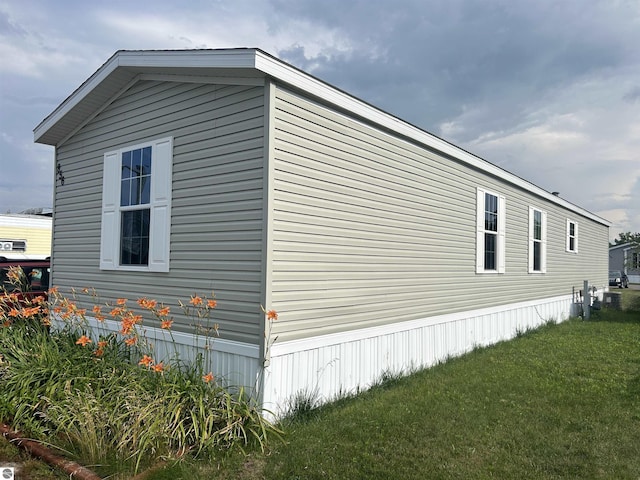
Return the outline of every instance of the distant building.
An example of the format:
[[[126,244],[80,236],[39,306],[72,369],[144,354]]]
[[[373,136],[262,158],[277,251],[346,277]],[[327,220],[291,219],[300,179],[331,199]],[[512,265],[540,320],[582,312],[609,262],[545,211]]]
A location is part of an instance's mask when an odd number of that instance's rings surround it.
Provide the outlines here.
[[[52,219],[50,215],[42,214],[0,214],[0,256],[12,259],[41,259],[51,256]]]
[[[609,271],[621,271],[627,274],[630,283],[640,283],[640,247],[631,243],[626,243],[624,244],[616,245],[609,248]]]

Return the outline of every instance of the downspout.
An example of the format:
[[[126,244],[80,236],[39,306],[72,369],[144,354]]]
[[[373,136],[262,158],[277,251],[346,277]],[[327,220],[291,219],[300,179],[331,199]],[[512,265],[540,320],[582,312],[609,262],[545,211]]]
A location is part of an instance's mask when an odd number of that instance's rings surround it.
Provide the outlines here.
[[[275,86],[270,78],[266,78],[264,88],[264,112],[263,177],[262,190],[263,224],[262,253],[261,298],[263,309],[272,309],[272,266],[273,222],[274,162],[274,145],[275,127],[274,123],[275,103]],[[260,324],[261,339],[259,344],[258,375],[256,385],[259,404],[264,407],[265,395],[265,389],[268,385],[267,376],[270,363],[270,355],[269,346],[271,342],[269,325],[265,314],[261,311]]]

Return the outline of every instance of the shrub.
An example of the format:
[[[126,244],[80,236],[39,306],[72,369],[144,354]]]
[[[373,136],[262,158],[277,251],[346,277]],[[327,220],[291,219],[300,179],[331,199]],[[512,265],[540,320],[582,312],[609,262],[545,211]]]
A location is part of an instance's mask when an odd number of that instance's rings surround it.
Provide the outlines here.
[[[258,404],[243,388],[231,390],[219,383],[207,369],[208,361],[201,353],[192,363],[181,362],[174,344],[174,357],[159,363],[153,357],[154,345],[145,337],[142,312],[155,319],[173,342],[170,308],[153,300],[138,298],[136,310],[129,308],[127,299],[119,299],[113,304],[101,303],[95,290],[84,289],[65,298],[53,287],[46,303],[42,298],[16,302],[16,297],[6,294],[0,298],[0,420],[73,454],[86,463],[123,465],[132,472],[160,458],[182,458],[253,443],[263,448],[269,439],[280,436],[280,431],[264,418]],[[180,307],[197,325],[195,336],[205,334],[207,345],[218,332],[218,326],[211,323],[211,314],[218,304],[213,297],[194,295]],[[120,332],[93,331],[87,317],[87,311],[76,298],[81,295],[93,302],[92,315],[99,323],[109,318],[119,322]],[[50,314],[60,321],[60,325],[51,326]]]

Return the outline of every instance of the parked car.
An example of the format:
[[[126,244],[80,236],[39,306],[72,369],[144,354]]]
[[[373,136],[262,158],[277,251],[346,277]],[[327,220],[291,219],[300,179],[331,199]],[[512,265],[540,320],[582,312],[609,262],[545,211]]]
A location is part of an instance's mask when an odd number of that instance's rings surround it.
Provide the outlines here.
[[[609,271],[609,286],[616,286],[620,288],[628,288],[629,283],[628,277],[624,272],[618,271]]]
[[[0,297],[5,297],[11,293],[15,293],[19,302],[23,304],[25,300],[30,300],[40,296],[47,298],[47,292],[49,288],[50,268],[50,258],[36,260],[30,259],[8,259],[4,257],[0,257]],[[9,273],[12,267],[21,267],[23,274],[21,274],[17,286],[15,281],[11,281]]]

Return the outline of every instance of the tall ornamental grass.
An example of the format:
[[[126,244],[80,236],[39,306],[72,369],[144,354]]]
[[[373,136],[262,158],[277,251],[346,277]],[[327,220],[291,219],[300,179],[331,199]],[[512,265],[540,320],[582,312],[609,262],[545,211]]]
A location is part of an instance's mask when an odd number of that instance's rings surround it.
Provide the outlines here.
[[[113,303],[102,302],[94,289],[84,289],[66,296],[52,287],[47,301],[42,296],[20,302],[15,293],[4,292],[0,299],[0,420],[59,449],[85,464],[96,465],[97,470],[109,474],[114,471],[133,473],[160,460],[200,457],[236,447],[255,446],[263,449],[269,440],[280,437],[281,432],[264,418],[257,402],[242,388],[227,388],[208,369],[211,343],[218,332],[218,326],[210,320],[217,303],[213,297],[194,295],[179,307],[195,322],[197,335],[206,334],[206,349],[194,362],[186,363],[180,359],[174,344],[174,354],[168,360],[158,361],[153,357],[154,345],[145,337],[143,324],[145,317],[155,320],[173,342],[171,308],[149,298],[139,298],[131,308],[127,299],[119,299]],[[121,329],[115,333],[104,328],[92,329],[84,305],[91,305],[91,316],[99,322],[109,319],[118,321]],[[23,272],[18,267],[9,274],[15,287],[23,284]],[[277,318],[274,311],[265,312],[270,322]]]

